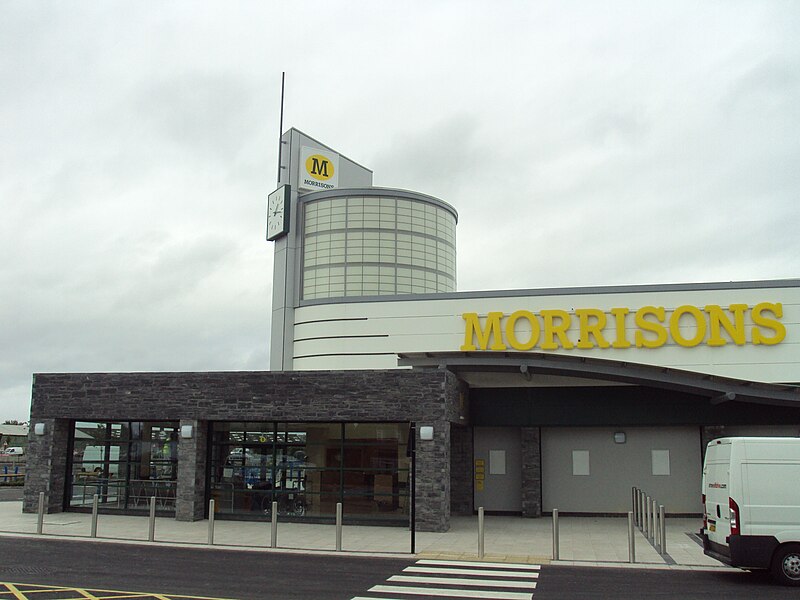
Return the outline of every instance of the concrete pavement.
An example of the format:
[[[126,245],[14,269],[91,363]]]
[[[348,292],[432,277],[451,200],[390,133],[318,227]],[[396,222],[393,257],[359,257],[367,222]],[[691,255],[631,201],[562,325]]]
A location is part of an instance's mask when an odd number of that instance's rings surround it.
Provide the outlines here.
[[[705,556],[693,535],[701,526],[700,519],[667,519],[667,554],[661,556],[639,530],[635,530],[636,564],[629,564],[627,518],[559,517],[559,561],[553,561],[552,518],[533,519],[505,516],[486,516],[485,521],[485,560],[534,563],[627,566],[670,569],[723,569],[723,565]],[[416,557],[476,560],[478,556],[477,517],[452,517],[450,531],[443,533],[416,532]],[[346,525],[343,530],[342,550],[346,552],[410,557],[410,533],[408,528]],[[335,552],[335,526],[324,524],[278,523],[278,547],[280,551]],[[215,520],[214,546],[270,552],[270,522]],[[98,524],[98,540],[106,542],[148,543],[149,523],[147,516],[114,515],[100,514]],[[171,545],[208,546],[208,521],[180,522],[172,518],[157,517],[154,543]],[[91,515],[83,513],[57,513],[45,515],[42,535],[78,539],[90,539]],[[22,514],[20,501],[0,502],[0,534],[37,535],[37,514]]]

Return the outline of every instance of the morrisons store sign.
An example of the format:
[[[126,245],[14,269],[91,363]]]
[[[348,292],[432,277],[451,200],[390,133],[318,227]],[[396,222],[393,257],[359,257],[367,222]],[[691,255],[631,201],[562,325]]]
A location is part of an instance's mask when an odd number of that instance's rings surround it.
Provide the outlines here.
[[[780,320],[783,316],[782,303],[761,302],[753,306],[745,304],[732,304],[725,308],[718,305],[707,305],[703,307],[683,305],[669,311],[662,306],[645,306],[635,310],[627,308],[612,308],[606,311],[594,308],[576,309],[572,312],[555,309],[541,310],[536,313],[526,310],[518,310],[512,313],[490,312],[484,316],[473,313],[464,313],[465,339],[460,351],[476,351],[480,350],[501,351],[509,350],[528,351],[537,347],[542,350],[608,348],[658,348],[671,341],[683,347],[739,345],[751,344],[776,345],[786,337],[786,328]]]

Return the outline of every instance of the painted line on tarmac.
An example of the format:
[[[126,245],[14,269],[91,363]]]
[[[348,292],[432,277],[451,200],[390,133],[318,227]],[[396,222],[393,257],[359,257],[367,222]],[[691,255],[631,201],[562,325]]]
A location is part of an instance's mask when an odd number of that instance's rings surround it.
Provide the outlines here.
[[[415,564],[426,565],[444,565],[489,568],[516,569],[538,570],[542,566],[537,564],[519,563],[494,562],[472,561],[457,561],[437,560],[427,559],[425,560],[418,560]]]
[[[451,588],[446,589],[440,588],[416,587],[402,587],[377,585],[369,589],[369,592],[390,593],[409,595],[417,595],[425,597],[432,596],[445,596],[457,598],[478,598],[500,600],[531,600],[533,596],[531,593],[505,592],[485,591],[455,589]]]
[[[184,595],[99,589],[22,583],[0,582],[0,599],[11,598],[18,600],[35,600],[43,597],[42,594],[60,593],[68,593],[75,594],[71,598],[93,600],[114,600],[129,599],[152,600],[231,600],[229,599]]]
[[[410,566],[403,569],[404,572],[415,573],[447,574],[462,575],[489,575],[525,579],[534,579],[538,578],[538,573],[500,570],[465,569],[455,568],[447,568],[425,567]]]
[[[492,587],[503,588],[528,589],[536,587],[536,582],[514,581],[508,581],[493,579],[447,578],[449,577],[421,577],[396,575],[388,578],[387,582],[444,584],[453,585],[460,585],[474,587]]]

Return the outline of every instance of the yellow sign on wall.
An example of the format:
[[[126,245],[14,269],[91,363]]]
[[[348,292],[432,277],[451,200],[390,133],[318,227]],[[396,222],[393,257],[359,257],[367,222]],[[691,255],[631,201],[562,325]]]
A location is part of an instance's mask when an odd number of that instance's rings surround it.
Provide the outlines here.
[[[303,146],[301,150],[298,188],[305,190],[326,190],[338,187],[339,165],[339,154],[328,150]]]
[[[476,491],[484,491],[485,469],[485,459],[475,459],[475,473],[474,477],[475,483],[475,487]]]
[[[540,350],[610,348],[659,348],[670,341],[687,348],[703,345],[717,347],[733,344],[776,345],[786,338],[786,328],[779,320],[784,316],[782,303],[761,302],[752,306],[744,304],[732,304],[725,308],[718,305],[695,306],[681,305],[669,311],[662,306],[647,306],[634,310],[622,307],[605,311],[594,308],[582,308],[569,312],[557,309],[541,310],[537,313],[527,310],[519,310],[512,313],[490,312],[483,317],[474,312],[461,314],[465,324],[465,340],[460,351],[488,350],[493,351],[528,351],[538,347]]]

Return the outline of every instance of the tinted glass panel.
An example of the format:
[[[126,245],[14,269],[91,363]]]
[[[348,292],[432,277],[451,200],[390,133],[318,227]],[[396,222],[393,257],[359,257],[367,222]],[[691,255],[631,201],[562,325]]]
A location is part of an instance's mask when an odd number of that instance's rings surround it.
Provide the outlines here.
[[[157,507],[160,511],[174,512],[178,456],[178,424],[174,422],[93,422],[77,421],[72,430],[72,455],[68,466],[69,478],[67,505],[72,508],[91,507],[95,493],[101,508],[121,510],[147,510],[150,497],[156,497]]]
[[[273,503],[277,503],[279,515],[296,519],[333,520],[337,504],[342,501],[345,514],[362,521],[387,520],[407,523],[409,460],[407,453],[408,423],[273,423],[212,423],[211,472],[211,490],[218,514],[254,518],[270,518]]]

